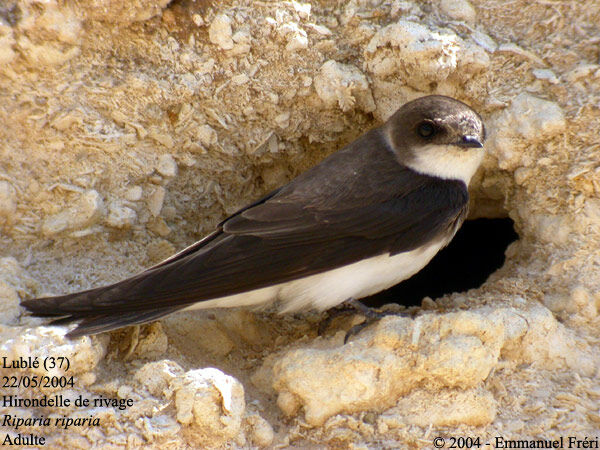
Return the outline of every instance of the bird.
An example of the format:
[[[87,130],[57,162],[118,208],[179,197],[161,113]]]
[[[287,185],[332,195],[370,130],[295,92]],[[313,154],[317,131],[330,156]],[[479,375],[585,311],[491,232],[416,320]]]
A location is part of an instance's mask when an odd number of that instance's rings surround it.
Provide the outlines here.
[[[380,126],[369,131],[289,182],[224,219],[212,233],[160,263],[122,281],[80,292],[23,301],[21,305],[34,316],[52,317],[55,325],[78,323],[66,335],[71,338],[100,333],[153,321],[179,310],[239,307],[259,308],[274,307],[280,314],[311,310],[324,311],[348,301],[355,301],[395,285],[421,270],[453,237],[467,216],[469,200],[468,184],[484,158],[485,127],[481,116],[465,103],[443,95],[428,95],[405,103]]]

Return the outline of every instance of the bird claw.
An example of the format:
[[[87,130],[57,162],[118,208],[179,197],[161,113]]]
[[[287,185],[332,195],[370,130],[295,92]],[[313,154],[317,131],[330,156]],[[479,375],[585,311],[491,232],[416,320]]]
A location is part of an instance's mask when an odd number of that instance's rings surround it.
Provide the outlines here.
[[[350,338],[360,333],[365,328],[384,317],[391,315],[395,315],[403,317],[409,316],[409,313],[386,311],[377,311],[367,306],[353,298],[352,297],[334,309],[328,310],[328,316],[318,324],[318,335],[321,336],[335,318],[344,315],[355,314],[359,314],[365,317],[364,321],[354,326],[347,331],[344,340],[344,344],[346,344]]]
[[[411,315],[405,312],[383,311],[376,311],[373,309],[361,304],[364,309],[359,310],[361,311],[359,312],[365,316],[365,320],[359,324],[355,325],[346,332],[344,339],[344,345],[348,342],[350,338],[357,335],[365,328],[383,318],[391,315],[403,317],[408,317]],[[367,313],[363,313],[364,310]]]
[[[350,299],[327,311],[327,317],[322,320],[319,324],[318,329],[318,335],[322,336],[327,329],[335,318],[348,315],[355,314],[363,308],[368,308],[353,298]]]

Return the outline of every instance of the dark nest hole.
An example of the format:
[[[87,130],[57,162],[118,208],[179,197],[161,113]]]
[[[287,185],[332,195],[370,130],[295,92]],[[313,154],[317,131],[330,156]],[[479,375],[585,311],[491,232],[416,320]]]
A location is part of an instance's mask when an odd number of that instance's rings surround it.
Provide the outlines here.
[[[478,219],[466,221],[448,246],[437,254],[426,267],[409,279],[375,295],[362,299],[365,304],[372,307],[379,307],[385,304],[396,303],[407,306],[420,305],[423,298],[427,296],[435,299],[447,294],[466,291],[470,289],[480,287],[490,275],[502,266],[505,260],[505,251],[509,244],[518,239],[518,235],[514,229],[514,222],[508,218],[496,218],[494,219]]]

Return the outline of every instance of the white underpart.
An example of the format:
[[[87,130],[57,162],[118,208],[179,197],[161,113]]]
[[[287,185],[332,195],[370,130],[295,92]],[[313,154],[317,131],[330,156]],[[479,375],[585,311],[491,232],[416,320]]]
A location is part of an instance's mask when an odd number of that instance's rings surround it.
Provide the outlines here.
[[[410,168],[422,174],[435,176],[446,179],[456,179],[464,181],[467,186],[483,159],[485,151],[481,148],[466,148],[453,145],[442,145],[430,144],[421,148],[414,154],[410,160],[403,162]]]
[[[186,310],[244,306],[266,306],[278,300],[280,306],[280,312],[285,313],[310,309],[325,310],[335,306],[351,298],[358,299],[388,288],[408,278],[421,270],[448,241],[452,236],[434,242],[411,251],[390,256],[386,254],[366,259],[352,264],[300,279],[235,295],[199,302],[187,308]]]
[[[386,254],[370,258],[318,274],[292,281],[235,295],[199,302],[187,308],[186,310],[246,306],[267,306],[274,302],[279,302],[281,312],[292,312],[310,309],[325,310],[335,306],[351,298],[359,299],[386,289],[410,277],[422,269],[453,236],[454,234],[411,251],[391,256]],[[485,155],[482,148],[466,148],[453,145],[439,145],[431,144],[419,149],[409,161],[403,161],[407,166],[420,173],[447,179],[456,179],[464,181],[467,186]]]

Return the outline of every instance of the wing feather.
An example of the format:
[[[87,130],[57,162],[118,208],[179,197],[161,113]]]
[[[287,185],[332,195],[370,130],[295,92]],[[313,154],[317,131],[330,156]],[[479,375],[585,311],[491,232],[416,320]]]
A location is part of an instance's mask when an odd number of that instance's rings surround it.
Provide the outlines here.
[[[468,202],[467,188],[462,181],[443,180],[419,174],[399,165],[379,130],[372,131],[281,188],[223,221],[217,231],[171,258],[131,278],[110,286],[58,297],[23,302],[24,306],[40,315],[89,317],[90,326],[94,327],[98,316],[154,310],[170,311],[192,303],[247,291],[307,276],[381,254],[409,251],[455,227],[463,221]]]

